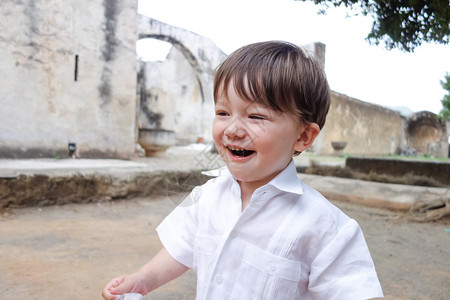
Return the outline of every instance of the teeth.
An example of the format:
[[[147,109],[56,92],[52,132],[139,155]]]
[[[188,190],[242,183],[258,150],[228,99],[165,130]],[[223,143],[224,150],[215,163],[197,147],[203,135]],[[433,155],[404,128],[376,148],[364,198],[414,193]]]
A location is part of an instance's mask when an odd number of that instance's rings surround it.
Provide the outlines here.
[[[251,150],[247,150],[243,148],[237,147],[228,146],[227,148],[234,154],[232,155],[239,156],[248,156],[250,155],[255,152]]]
[[[228,148],[231,150],[236,151],[246,150],[243,148],[237,147],[233,147],[229,146]]]

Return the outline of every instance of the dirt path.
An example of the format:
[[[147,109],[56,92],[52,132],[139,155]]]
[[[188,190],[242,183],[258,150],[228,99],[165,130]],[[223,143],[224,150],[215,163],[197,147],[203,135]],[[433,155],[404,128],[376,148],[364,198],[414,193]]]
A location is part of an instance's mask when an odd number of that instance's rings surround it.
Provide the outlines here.
[[[449,220],[432,223],[418,223],[409,221],[405,218],[388,211],[336,202],[334,203],[350,216],[357,220],[363,230],[376,267],[379,278],[381,282],[386,299],[436,299],[448,300],[450,293],[450,233],[445,230],[450,227]]]
[[[100,204],[83,204],[34,208],[17,209],[0,217],[0,299],[101,299],[101,291],[105,283],[114,276],[135,270],[148,260],[161,246],[154,230],[165,215],[175,206],[166,196],[152,200],[139,198]],[[421,224],[396,218],[395,214],[387,211],[343,203],[334,202],[349,215],[356,219],[362,227],[368,243],[387,299],[449,299],[450,291],[450,232],[445,230],[450,227],[450,221]],[[189,271],[184,276],[149,295],[145,299],[195,299],[195,275]]]

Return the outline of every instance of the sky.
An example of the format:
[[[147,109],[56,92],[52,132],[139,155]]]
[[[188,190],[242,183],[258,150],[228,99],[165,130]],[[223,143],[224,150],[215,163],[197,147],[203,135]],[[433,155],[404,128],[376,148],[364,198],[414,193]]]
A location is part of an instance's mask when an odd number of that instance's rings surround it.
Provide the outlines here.
[[[427,110],[438,114],[442,107],[441,100],[446,93],[440,83],[450,70],[450,45],[423,44],[412,53],[407,53],[396,49],[388,50],[381,46],[370,45],[365,39],[371,28],[373,20],[370,16],[356,16],[350,11],[344,8],[329,8],[324,16],[317,13],[321,7],[309,2],[285,0],[139,0],[139,13],[166,23],[189,30],[210,39],[224,52],[228,54],[244,45],[255,42],[271,40],[283,40],[302,45],[317,42],[326,44],[325,71],[332,90],[360,100],[388,107],[407,107],[413,111]],[[162,60],[170,47],[167,43],[154,40],[138,41],[137,54],[145,60]]]

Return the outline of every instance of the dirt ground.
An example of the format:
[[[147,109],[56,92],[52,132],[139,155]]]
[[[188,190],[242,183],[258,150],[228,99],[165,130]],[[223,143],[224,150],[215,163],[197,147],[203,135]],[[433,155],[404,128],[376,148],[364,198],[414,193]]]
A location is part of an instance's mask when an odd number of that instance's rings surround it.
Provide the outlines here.
[[[153,199],[137,198],[104,203],[98,203],[16,209],[4,213],[0,218],[0,299],[101,299],[101,289],[114,276],[136,270],[158,251],[161,245],[154,229],[174,207],[173,198],[160,197]],[[450,291],[450,224],[449,220],[430,223],[419,223],[411,222],[393,212],[340,202],[333,202],[349,215],[357,220],[363,229],[385,294],[385,299],[449,299]],[[145,299],[159,300],[176,299],[195,299],[195,274],[189,270],[185,275],[148,295]]]

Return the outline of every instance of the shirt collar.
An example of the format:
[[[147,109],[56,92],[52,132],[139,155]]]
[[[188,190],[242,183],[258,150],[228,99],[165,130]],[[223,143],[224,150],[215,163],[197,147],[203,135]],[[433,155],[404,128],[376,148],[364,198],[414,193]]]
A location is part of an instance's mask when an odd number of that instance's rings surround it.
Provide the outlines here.
[[[274,178],[267,184],[259,188],[260,189],[266,186],[272,186],[278,190],[290,193],[299,194],[303,194],[303,191],[301,181],[298,177],[296,167],[293,159],[292,158],[287,167],[282,171]],[[226,166],[221,168],[208,171],[203,171],[202,174],[209,176],[215,177],[224,176],[232,178],[232,174],[231,174]]]
[[[281,191],[297,194],[303,194],[302,184],[300,180],[297,175],[297,169],[292,158],[287,167],[268,183],[267,185],[270,185]]]

